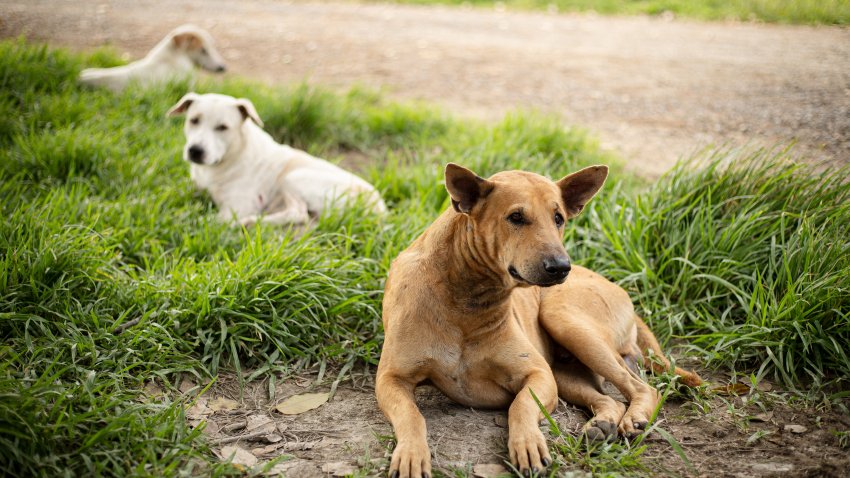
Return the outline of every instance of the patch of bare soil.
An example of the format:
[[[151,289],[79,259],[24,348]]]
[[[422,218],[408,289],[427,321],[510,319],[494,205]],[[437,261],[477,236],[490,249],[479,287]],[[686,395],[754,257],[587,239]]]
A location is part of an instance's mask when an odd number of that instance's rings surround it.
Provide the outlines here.
[[[175,26],[189,21],[212,31],[233,74],[279,83],[304,80],[343,88],[358,84],[387,89],[396,98],[428,100],[465,115],[494,119],[515,108],[532,108],[561,116],[569,123],[588,127],[600,137],[604,146],[620,152],[634,171],[652,178],[662,173],[678,159],[711,144],[760,147],[797,141],[796,151],[813,162],[847,163],[850,153],[850,28],[711,23],[643,17],[621,18],[493,10],[345,3],[314,3],[261,0],[88,1],[66,0],[1,0],[0,5],[0,37],[23,36],[81,50],[109,44],[137,59]]]
[[[283,454],[293,457],[278,464],[267,474],[304,477],[343,476],[356,470],[369,475],[385,475],[390,454],[392,430],[376,405],[372,370],[339,386],[331,402],[297,415],[282,415],[274,407],[291,396],[330,389],[327,383],[317,385],[314,376],[295,378],[270,387],[268,380],[254,382],[241,389],[234,376],[223,376],[186,414],[192,425],[207,421],[205,433],[223,459],[232,454],[234,446],[250,459],[246,464],[265,463]],[[715,477],[786,476],[845,476],[850,467],[850,456],[835,432],[850,430],[850,418],[839,409],[796,407],[770,383],[763,381],[751,396],[712,393],[692,401],[668,401],[659,416],[660,426],[674,437],[689,458],[690,466],[679,457],[666,439],[656,433],[650,435],[643,460],[653,474]],[[478,464],[502,465],[507,453],[506,411],[470,409],[454,403],[431,386],[417,388],[417,401],[427,423],[434,469],[452,477],[455,469],[471,471]],[[577,436],[588,417],[584,411],[561,402],[553,415],[562,431]],[[727,389],[728,377],[717,375],[710,378],[721,391]],[[567,464],[560,470],[581,469]]]

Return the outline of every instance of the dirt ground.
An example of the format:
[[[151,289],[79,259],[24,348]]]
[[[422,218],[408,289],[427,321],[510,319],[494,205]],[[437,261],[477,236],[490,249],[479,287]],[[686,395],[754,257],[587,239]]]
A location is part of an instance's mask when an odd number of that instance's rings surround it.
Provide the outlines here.
[[[339,386],[332,401],[299,415],[288,416],[277,412],[274,406],[291,396],[309,392],[328,392],[329,384],[315,384],[315,375],[288,380],[270,387],[268,380],[251,383],[242,392],[234,376],[222,376],[187,414],[193,424],[206,420],[205,433],[222,456],[232,454],[235,446],[260,465],[284,453],[293,457],[276,465],[269,474],[303,477],[340,476],[358,469],[369,476],[384,475],[390,454],[391,428],[378,409],[374,395],[373,370]],[[751,397],[712,393],[694,401],[668,400],[659,416],[660,426],[674,436],[693,466],[693,470],[679,458],[666,440],[655,432],[649,437],[644,461],[653,474],[669,476],[742,477],[760,476],[844,477],[850,469],[850,455],[833,432],[850,430],[850,417],[838,410],[795,408],[786,400],[777,398],[775,386],[763,381]],[[452,477],[457,469],[477,472],[483,464],[502,466],[507,454],[506,412],[471,409],[453,403],[434,388],[426,386],[417,389],[417,401],[426,419],[434,469]],[[561,402],[553,415],[561,430],[576,436],[587,419],[585,412]],[[711,389],[724,388],[730,377],[713,373]],[[582,476],[581,468],[565,466],[563,472],[571,470]],[[194,384],[186,383],[182,388],[189,391]],[[275,391],[274,399],[270,399],[270,388]],[[610,393],[621,398],[614,389]]]
[[[433,101],[458,114],[494,120],[517,108],[530,108],[560,115],[568,123],[590,128],[607,148],[620,152],[632,170],[650,178],[659,175],[679,158],[710,144],[764,146],[797,142],[796,151],[812,161],[847,163],[850,153],[850,28],[787,26],[733,23],[706,23],[662,17],[615,17],[537,12],[346,3],[313,3],[259,0],[91,1],[65,0],[0,0],[0,37],[24,36],[81,50],[110,44],[133,59],[140,57],[174,26],[190,21],[212,31],[233,74],[279,83],[303,80],[343,88],[356,84],[385,89],[395,98]]]

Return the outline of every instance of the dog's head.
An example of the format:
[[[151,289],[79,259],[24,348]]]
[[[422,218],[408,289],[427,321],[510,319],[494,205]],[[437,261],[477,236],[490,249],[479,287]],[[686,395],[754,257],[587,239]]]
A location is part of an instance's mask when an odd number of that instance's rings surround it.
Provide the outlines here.
[[[243,146],[243,122],[252,121],[262,127],[262,122],[250,100],[242,98],[238,99],[230,96],[215,94],[200,95],[191,91],[178,101],[168,112],[168,116],[186,115],[184,131],[187,140],[183,156],[186,161],[201,165],[216,165],[231,152],[240,150]]]
[[[216,49],[212,38],[210,34],[204,30],[193,25],[182,25],[169,34],[171,45],[173,49],[186,55],[196,66],[212,72],[223,72],[227,69],[224,60]]]
[[[536,174],[519,171],[500,172],[488,179],[483,179],[470,170],[451,163],[446,166],[446,185],[455,211],[469,217],[477,247],[505,274],[510,276],[519,286],[551,286],[564,282],[571,268],[570,259],[562,243],[565,221],[579,214],[587,203],[603,185],[608,173],[608,166],[591,166],[569,175],[556,182]]]

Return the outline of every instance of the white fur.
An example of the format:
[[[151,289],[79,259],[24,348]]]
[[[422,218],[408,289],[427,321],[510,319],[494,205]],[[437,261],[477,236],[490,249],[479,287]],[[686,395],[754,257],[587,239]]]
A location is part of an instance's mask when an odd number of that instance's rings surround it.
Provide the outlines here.
[[[330,163],[288,146],[279,144],[260,127],[262,123],[250,101],[217,94],[204,94],[188,93],[168,112],[169,116],[187,114],[184,131],[187,140],[183,153],[184,160],[191,162],[191,176],[197,186],[209,192],[220,210],[220,217],[225,220],[236,219],[241,225],[251,225],[261,217],[266,222],[280,224],[295,224],[307,222],[310,217],[318,215],[330,205],[341,206],[359,197],[371,205],[375,213],[385,213],[386,206],[373,186],[361,178]]]
[[[182,25],[171,32],[162,40],[142,59],[124,66],[109,68],[92,68],[83,70],[80,74],[79,81],[88,85],[107,88],[120,93],[130,82],[137,82],[144,87],[178,78],[190,77],[195,66],[214,72],[221,72],[226,69],[223,59],[215,48],[211,35],[204,30],[192,25]]]

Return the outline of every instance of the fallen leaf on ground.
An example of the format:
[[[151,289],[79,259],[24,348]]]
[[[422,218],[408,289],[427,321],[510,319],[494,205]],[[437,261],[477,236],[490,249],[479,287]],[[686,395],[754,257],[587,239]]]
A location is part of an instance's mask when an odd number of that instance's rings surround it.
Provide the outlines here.
[[[227,410],[225,411],[233,410],[239,408],[239,403],[234,400],[222,397],[217,397],[208,403],[209,408],[216,412],[218,411]]]
[[[257,458],[250,452],[236,446],[226,446],[221,449],[221,455],[225,461],[228,460],[233,464],[251,467],[257,463]]]
[[[328,401],[329,393],[311,393],[292,396],[276,406],[276,409],[281,413],[289,415],[299,414],[319,407]]]
[[[156,400],[160,399],[164,397],[164,392],[158,384],[152,381],[146,383],[143,390],[146,396],[152,399]]]
[[[751,416],[748,417],[750,421],[767,422],[771,420],[773,416],[773,412],[765,412],[767,413],[762,413]]]
[[[481,478],[492,478],[499,477],[505,475],[509,475],[508,471],[503,465],[499,464],[478,464],[473,466],[473,476]]]
[[[192,391],[194,388],[195,390],[196,385],[192,380],[184,378],[181,382],[179,388],[178,386],[179,391],[185,395]]]
[[[321,469],[323,473],[329,474],[333,476],[345,476],[350,475],[357,471],[357,468],[351,464],[346,462],[332,462],[323,465]]]
[[[187,408],[185,413],[187,418],[191,420],[198,420],[203,419],[213,413],[211,409],[207,407],[205,399],[199,398],[193,405]]]
[[[784,426],[784,431],[787,431],[796,434],[802,434],[807,432],[808,431],[807,427],[800,425],[792,424],[788,424]]]

